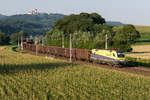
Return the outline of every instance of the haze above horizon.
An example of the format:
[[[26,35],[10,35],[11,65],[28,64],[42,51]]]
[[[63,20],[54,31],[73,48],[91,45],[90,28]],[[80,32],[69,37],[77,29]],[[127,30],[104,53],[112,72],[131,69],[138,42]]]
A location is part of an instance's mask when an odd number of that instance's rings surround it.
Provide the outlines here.
[[[81,0],[61,0],[63,1],[57,0],[53,1],[47,0],[11,0],[13,1],[7,0],[2,0],[0,4],[0,14],[9,15],[19,14],[23,14],[34,9],[38,9],[40,12],[53,13],[59,13],[68,15],[71,14],[78,14],[82,12],[85,12],[90,13],[94,12],[98,13],[108,21],[119,21],[126,24],[143,25],[150,25],[149,21],[150,15],[148,12],[148,11],[150,8],[149,3],[150,5],[150,1],[148,0]]]

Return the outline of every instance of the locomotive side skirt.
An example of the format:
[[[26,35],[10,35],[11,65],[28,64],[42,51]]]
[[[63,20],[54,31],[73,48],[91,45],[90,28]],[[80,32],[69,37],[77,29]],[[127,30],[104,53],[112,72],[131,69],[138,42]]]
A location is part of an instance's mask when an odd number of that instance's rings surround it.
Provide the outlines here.
[[[91,59],[96,60],[111,61],[119,61],[119,60],[107,57],[107,56],[100,55],[92,53],[91,54]]]

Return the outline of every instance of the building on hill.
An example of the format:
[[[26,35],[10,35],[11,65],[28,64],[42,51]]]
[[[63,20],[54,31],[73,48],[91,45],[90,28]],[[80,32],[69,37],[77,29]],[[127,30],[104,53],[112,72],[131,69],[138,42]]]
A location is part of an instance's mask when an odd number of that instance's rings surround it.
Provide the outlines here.
[[[38,13],[37,9],[35,9],[33,10],[28,12],[27,14],[31,15],[38,14]]]

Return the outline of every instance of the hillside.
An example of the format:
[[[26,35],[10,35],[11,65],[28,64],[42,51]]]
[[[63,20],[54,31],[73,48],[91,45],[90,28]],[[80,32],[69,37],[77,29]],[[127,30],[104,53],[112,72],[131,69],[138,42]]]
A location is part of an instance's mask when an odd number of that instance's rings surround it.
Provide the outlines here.
[[[0,30],[8,34],[16,33],[17,32],[21,30],[23,30],[28,34],[36,35],[37,34],[44,34],[51,29],[56,20],[57,20],[64,17],[64,15],[60,14],[51,14],[43,13],[45,14],[31,15],[26,14],[22,15],[15,15],[4,18],[0,20]]]
[[[124,24],[120,22],[114,21],[107,21],[108,22],[105,22],[111,26],[123,26]]]
[[[5,17],[7,16],[0,14],[0,19],[4,18]]]

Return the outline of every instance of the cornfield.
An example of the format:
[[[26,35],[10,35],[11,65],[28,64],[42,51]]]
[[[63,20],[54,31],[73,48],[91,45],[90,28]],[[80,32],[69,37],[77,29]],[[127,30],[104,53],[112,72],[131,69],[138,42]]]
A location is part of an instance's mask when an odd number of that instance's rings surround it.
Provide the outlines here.
[[[118,100],[122,99],[129,100],[150,100],[150,78],[147,78],[140,76],[133,75],[126,73],[100,68],[89,65],[71,64],[65,61],[47,59],[43,57],[39,57],[32,55],[24,53],[24,54],[16,52],[0,47],[0,100],[80,100],[78,99],[85,100],[112,100]]]

